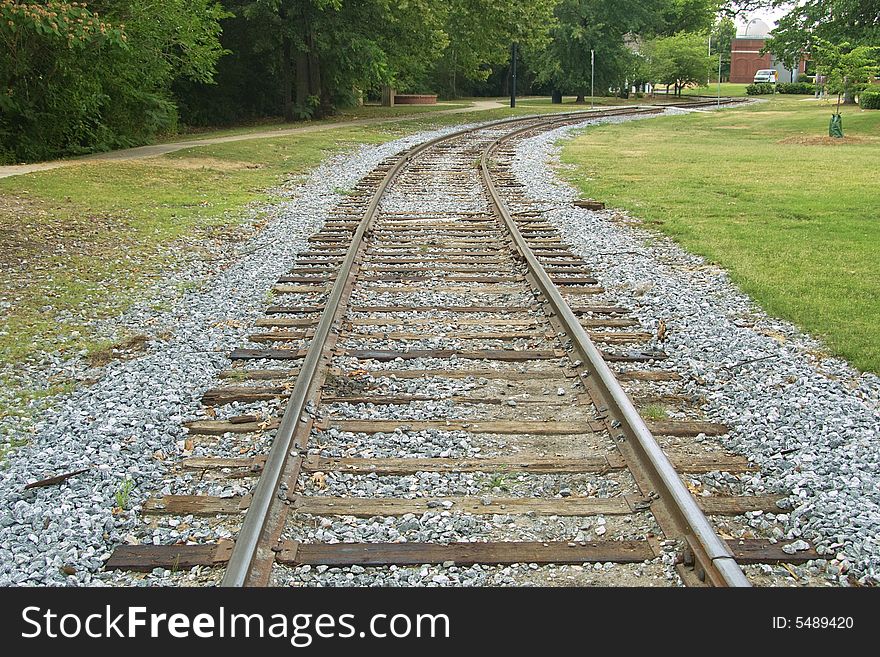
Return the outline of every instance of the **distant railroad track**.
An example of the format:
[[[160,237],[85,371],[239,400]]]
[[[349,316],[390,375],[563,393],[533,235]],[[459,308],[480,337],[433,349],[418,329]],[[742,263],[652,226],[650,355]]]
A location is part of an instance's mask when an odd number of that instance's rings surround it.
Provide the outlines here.
[[[662,369],[663,351],[643,346],[656,336],[641,329],[625,308],[594,302],[605,290],[522,193],[509,167],[516,140],[589,118],[657,113],[663,108],[639,107],[505,120],[459,131],[421,144],[377,166],[336,209],[274,290],[280,301],[268,308],[248,346],[231,353],[234,366],[222,375],[230,383],[205,393],[206,417],[187,424],[194,441],[211,443],[214,456],[192,456],[179,463],[180,471],[250,482],[249,493],[237,496],[163,495],[148,499],[142,513],[216,517],[231,526],[234,540],[191,545],[119,545],[105,567],[149,572],[154,568],[225,567],[223,586],[275,584],[300,566],[400,568],[425,564],[482,565],[639,564],[671,558],[686,585],[749,586],[739,564],[816,559],[812,549],[788,556],[774,541],[720,538],[707,517],[777,510],[778,496],[692,496],[679,473],[748,472],[752,465],[737,456],[702,452],[696,436],[726,433],[726,427],[697,419],[645,421],[621,384],[633,385],[639,401],[677,397],[667,387],[679,377]],[[450,541],[411,541],[400,518],[448,519],[452,514],[505,519],[504,531],[475,523],[474,534]],[[386,525],[394,540],[338,540],[338,532],[362,518]],[[241,405],[284,399],[283,415],[240,414]],[[536,536],[535,518],[557,519],[557,537]],[[273,432],[269,453],[253,453],[254,437]],[[470,473],[487,477],[487,490],[475,495]],[[381,495],[401,479],[409,483],[407,491]],[[325,532],[334,532],[332,540],[308,540]],[[448,433],[447,447],[433,445]],[[535,540],[511,540],[521,533]]]

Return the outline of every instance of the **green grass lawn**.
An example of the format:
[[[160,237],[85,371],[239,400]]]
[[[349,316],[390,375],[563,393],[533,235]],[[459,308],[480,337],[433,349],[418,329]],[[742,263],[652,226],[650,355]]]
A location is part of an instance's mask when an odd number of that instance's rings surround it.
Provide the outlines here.
[[[688,250],[699,253],[729,270],[734,281],[770,314],[788,319],[826,341],[832,352],[845,358],[862,370],[880,372],[880,221],[880,111],[862,111],[857,107],[843,107],[845,139],[842,143],[826,137],[833,104],[784,95],[749,107],[593,128],[565,145],[561,161],[573,167],[564,173],[584,195],[630,211],[639,218],[659,222],[659,229],[678,240]]]
[[[250,125],[236,126],[225,128],[191,128],[176,135],[167,136],[163,141],[173,141],[196,140],[239,135],[274,130],[279,130],[316,125],[320,125],[368,119],[395,119],[426,114],[433,112],[464,108],[470,106],[471,102],[467,100],[443,101],[433,105],[397,105],[393,107],[385,107],[377,105],[366,105],[342,109],[334,114],[319,120],[287,123],[279,118],[256,122]]]
[[[747,95],[746,90],[747,84],[722,82],[720,88],[720,95],[730,97],[743,97]],[[683,95],[700,95],[717,96],[719,89],[717,82],[711,82],[708,86],[694,87],[689,87],[683,90]]]
[[[290,177],[306,172],[328,156],[358,144],[387,142],[391,135],[386,130],[370,126],[198,147],[156,158],[116,162],[85,162],[57,169],[0,180],[0,231],[9,245],[0,256],[0,300],[12,305],[0,313],[0,362],[14,362],[46,350],[75,351],[94,348],[87,325],[91,319],[120,313],[138,298],[143,288],[177,263],[172,243],[185,236],[192,240],[220,238],[232,232],[245,215],[243,208],[251,202],[270,199],[269,188]]]
[[[63,168],[0,179],[0,233],[6,246],[0,255],[0,336],[0,363],[13,363],[48,350],[67,352],[104,349],[106,345],[92,335],[88,324],[95,318],[117,315],[142,297],[144,288],[177,263],[178,250],[172,245],[183,237],[195,241],[233,235],[248,203],[272,200],[270,189],[284,180],[306,172],[331,155],[360,145],[381,143],[409,133],[449,125],[557,110],[561,107],[501,109],[440,115],[436,111],[400,106],[405,120],[193,147],[164,156],[130,161],[80,161]],[[348,118],[394,119],[397,108],[360,108]]]

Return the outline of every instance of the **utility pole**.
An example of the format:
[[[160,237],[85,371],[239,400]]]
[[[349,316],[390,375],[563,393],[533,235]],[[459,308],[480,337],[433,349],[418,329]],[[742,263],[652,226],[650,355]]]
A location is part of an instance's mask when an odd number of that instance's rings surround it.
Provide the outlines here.
[[[594,51],[595,50],[591,49],[591,99],[590,103],[591,111],[594,107],[594,70],[595,56]]]
[[[517,44],[514,42],[511,47],[511,76],[510,99],[510,108],[516,108],[516,85],[517,75],[516,71],[517,61]]]

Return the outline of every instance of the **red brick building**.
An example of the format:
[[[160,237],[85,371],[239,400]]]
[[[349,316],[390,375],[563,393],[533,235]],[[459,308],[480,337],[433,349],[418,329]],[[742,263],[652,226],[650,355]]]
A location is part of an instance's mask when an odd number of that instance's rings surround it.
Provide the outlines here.
[[[787,82],[796,81],[805,70],[805,60],[800,62],[797,70],[790,70],[773,58],[770,53],[760,54],[770,33],[770,28],[763,20],[753,19],[746,26],[733,40],[731,46],[731,53],[730,82],[737,83],[752,83],[756,72],[762,69],[776,69],[779,73],[778,82]]]
[[[732,41],[731,50],[730,82],[737,83],[751,83],[757,70],[773,68],[769,52],[761,56],[760,52],[766,40],[762,38],[743,38],[737,37]]]

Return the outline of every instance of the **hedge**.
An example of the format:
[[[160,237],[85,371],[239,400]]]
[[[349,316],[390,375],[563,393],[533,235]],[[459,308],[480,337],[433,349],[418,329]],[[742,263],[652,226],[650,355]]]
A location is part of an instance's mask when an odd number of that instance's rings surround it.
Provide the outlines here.
[[[760,83],[756,84],[751,84],[746,87],[746,93],[749,95],[754,95],[773,94],[775,90],[776,85],[769,83]]]
[[[862,109],[880,109],[880,90],[866,90],[860,93],[859,99],[860,105]]]
[[[786,83],[781,83],[777,85],[777,92],[781,94],[803,94],[805,95],[814,94],[816,89],[815,85],[807,82],[800,82]]]

